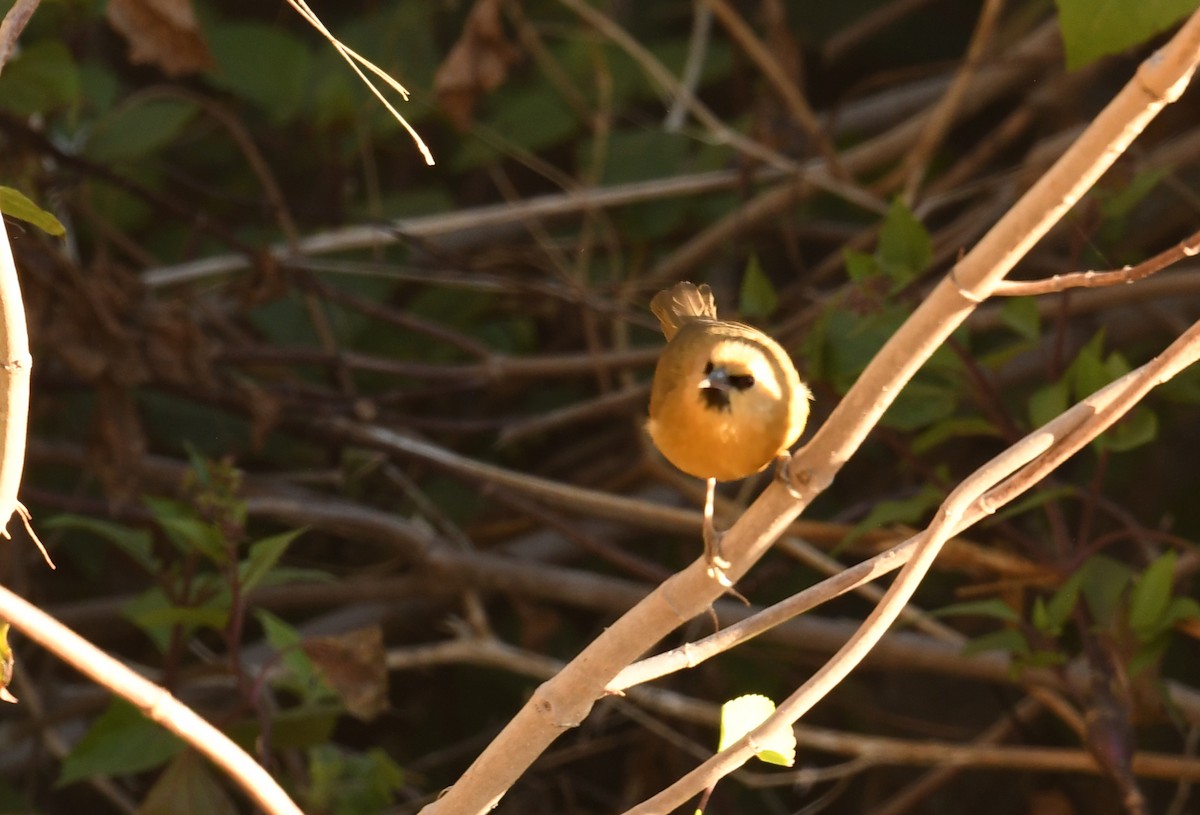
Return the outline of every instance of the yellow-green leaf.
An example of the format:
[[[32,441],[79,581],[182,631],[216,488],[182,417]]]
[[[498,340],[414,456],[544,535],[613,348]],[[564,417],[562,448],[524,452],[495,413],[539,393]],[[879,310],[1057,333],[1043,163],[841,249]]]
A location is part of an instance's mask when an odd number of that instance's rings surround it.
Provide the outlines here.
[[[65,234],[65,227],[53,214],[41,208],[21,192],[10,187],[0,186],[0,211],[4,214],[27,222],[54,236],[61,236]]]
[[[719,749],[723,750],[740,739],[767,719],[775,710],[775,702],[762,695],[752,694],[738,697],[727,702],[722,706]],[[755,744],[755,756],[764,762],[791,767],[795,762],[796,740],[790,727],[784,727],[771,734],[768,738]]]

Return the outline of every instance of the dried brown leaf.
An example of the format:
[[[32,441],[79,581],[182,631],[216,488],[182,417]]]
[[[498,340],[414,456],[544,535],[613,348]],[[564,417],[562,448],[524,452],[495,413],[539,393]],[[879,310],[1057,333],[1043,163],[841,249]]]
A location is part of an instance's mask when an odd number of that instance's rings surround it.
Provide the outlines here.
[[[474,110],[480,99],[500,86],[507,77],[508,69],[519,57],[519,50],[510,43],[504,32],[501,11],[502,0],[477,0],[467,19],[460,37],[436,72],[434,86],[438,101],[444,112],[460,130],[467,130],[472,124]]]
[[[352,631],[339,635],[304,639],[301,648],[338,694],[350,714],[364,721],[369,721],[388,708],[388,678],[382,631],[376,626]]]
[[[108,0],[106,16],[110,24],[126,41],[129,47],[128,58],[133,64],[150,64],[158,67],[170,77],[196,73],[214,66],[213,58],[198,26],[191,0]]]

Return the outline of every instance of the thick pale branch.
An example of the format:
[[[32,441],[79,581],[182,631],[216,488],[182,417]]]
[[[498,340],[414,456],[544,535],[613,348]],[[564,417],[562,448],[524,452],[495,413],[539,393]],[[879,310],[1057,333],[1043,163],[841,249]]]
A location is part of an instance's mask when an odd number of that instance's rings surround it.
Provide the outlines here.
[[[0,617],[10,620],[15,628],[92,680],[122,696],[138,707],[147,717],[169,729],[211,760],[241,786],[251,800],[271,815],[301,815],[301,811],[271,776],[244,751],[224,734],[165,690],[127,667],[41,610],[0,586]]]
[[[32,359],[29,348],[26,321],[16,268],[5,227],[0,221],[0,363],[0,448],[2,455],[0,462],[0,509],[6,526],[8,518],[19,508],[18,495],[24,464]],[[0,525],[0,530],[7,538],[8,532]]]

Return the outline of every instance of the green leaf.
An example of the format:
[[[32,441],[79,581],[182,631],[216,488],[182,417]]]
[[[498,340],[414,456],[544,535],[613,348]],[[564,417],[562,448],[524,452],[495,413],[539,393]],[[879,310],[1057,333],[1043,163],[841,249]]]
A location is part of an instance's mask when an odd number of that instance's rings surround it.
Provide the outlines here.
[[[18,700],[12,694],[9,688],[12,681],[15,664],[15,656],[8,638],[11,628],[11,624],[7,622],[0,622],[0,700],[10,703],[14,703]]]
[[[858,523],[834,549],[838,551],[850,545],[867,532],[896,523],[914,524],[922,520],[941,502],[943,493],[932,486],[926,485],[918,492],[908,498],[882,501],[875,505],[863,520]]]
[[[932,259],[932,241],[924,226],[915,217],[899,197],[893,200],[881,230],[876,256],[883,271],[893,281],[893,290],[901,288],[926,270]]]
[[[179,547],[182,552],[187,553],[198,551],[218,565],[223,565],[229,561],[229,553],[219,531],[212,524],[193,518],[161,518],[158,523],[169,539]]]
[[[1040,597],[1035,602],[1032,622],[1039,631],[1054,637],[1060,636],[1067,621],[1074,610],[1080,597],[1085,576],[1084,571],[1080,570],[1070,576],[1051,597],[1049,601],[1044,603]]]
[[[56,785],[61,787],[82,779],[100,775],[124,775],[142,772],[164,764],[184,749],[185,745],[177,736],[148,719],[135,707],[122,699],[114,699],[107,708],[92,724],[64,761]]]
[[[842,252],[848,278],[853,282],[861,284],[874,278],[882,273],[881,266],[874,256],[849,248],[844,248]]]
[[[1076,494],[1077,490],[1073,487],[1067,486],[1062,486],[1051,489],[1037,489],[1032,494],[1013,502],[1003,509],[992,516],[992,522],[1010,519],[1048,504]]]
[[[26,117],[74,106],[80,97],[80,83],[77,67],[66,44],[54,39],[44,39],[25,47],[5,66],[0,78],[0,108],[20,117]]]
[[[228,622],[230,610],[230,600],[227,592],[197,606],[180,606],[173,603],[161,588],[155,587],[144,592],[125,604],[122,614],[146,633],[161,651],[165,651],[170,641],[171,635],[177,626],[182,626],[186,635],[196,628],[208,628],[219,631],[224,629]]]
[[[960,391],[950,385],[918,378],[905,386],[885,413],[881,423],[888,427],[907,432],[918,431],[935,425],[949,418],[957,408]]]
[[[5,186],[0,186],[0,211],[4,214],[27,222],[54,236],[61,236],[65,234],[65,227],[54,215],[40,207],[18,190]]]
[[[1106,333],[1101,328],[1079,352],[1067,371],[1064,378],[1071,383],[1072,391],[1076,398],[1083,398],[1090,395],[1109,383],[1114,378],[1106,361],[1103,356],[1103,349]]]
[[[838,306],[823,313],[805,343],[806,355],[810,363],[815,369],[814,374],[831,381],[839,392],[845,392],[883,345],[893,334],[907,316],[899,310],[863,314]]]
[[[1128,183],[1120,185],[1114,193],[1103,196],[1100,205],[1100,210],[1105,219],[1124,219],[1167,175],[1167,170],[1160,168],[1138,170]]]
[[[999,651],[1015,655],[1025,655],[1030,653],[1030,648],[1026,637],[1018,630],[1014,628],[1006,628],[971,639],[965,644],[962,651],[964,655],[968,656],[991,651]]]
[[[1009,297],[1004,299],[999,314],[1000,321],[1025,340],[1036,341],[1040,336],[1040,319],[1035,298],[1029,297]]]
[[[933,615],[938,617],[961,616],[981,616],[994,618],[1007,622],[1018,622],[1021,618],[1009,605],[997,598],[956,603],[931,611]]]
[[[764,272],[756,254],[752,254],[747,264],[741,287],[739,301],[739,311],[750,318],[766,318],[772,315],[778,306],[778,296],[773,285]]]
[[[1143,42],[1174,24],[1196,8],[1196,0],[1059,0],[1055,0],[1059,13],[1059,23],[1065,46],[1067,67],[1073,70],[1084,66],[1105,55],[1118,53]]]
[[[264,579],[295,538],[304,530],[296,529],[258,541],[250,546],[248,558],[239,565],[239,575],[243,591],[249,592]]]
[[[1158,419],[1156,413],[1143,405],[1137,407],[1116,423],[1106,432],[1096,439],[1095,443],[1101,448],[1116,452],[1126,452],[1153,442],[1158,436]]]
[[[582,124],[572,110],[556,95],[541,87],[502,87],[488,101],[489,114],[485,125],[479,125],[479,135],[464,137],[459,150],[450,162],[450,170],[462,171],[493,163],[506,152],[498,140],[511,143],[507,150],[519,149],[533,152],[550,148],[565,142],[581,128]],[[611,134],[609,153],[615,160],[605,162],[600,182],[610,184],[653,177],[654,158],[673,164],[678,161],[679,155],[664,153],[662,132],[652,135],[645,131],[618,131]],[[584,140],[579,159],[586,161],[588,140]],[[682,137],[675,137],[676,148],[680,148],[683,142]],[[627,151],[640,149],[649,152],[630,155]],[[493,134],[493,139],[481,138]]]
[[[149,99],[123,106],[100,120],[91,134],[84,152],[93,161],[104,163],[135,160],[153,154],[180,136],[199,109],[194,102],[178,99]]]
[[[762,695],[750,694],[732,699],[722,705],[719,744],[718,750],[724,750],[760,725],[774,713],[776,706],[772,700]],[[756,745],[755,756],[764,762],[789,767],[794,765],[797,740],[791,727],[785,726],[772,733],[767,738]]]
[[[1090,611],[1097,622],[1102,625],[1109,625],[1113,620],[1122,597],[1132,579],[1132,572],[1126,565],[1106,555],[1098,554],[1091,557],[1081,566],[1080,571],[1083,575],[1082,590]]]
[[[271,749],[303,749],[329,742],[340,717],[344,716],[345,710],[331,694],[329,703],[318,705],[306,701],[301,706],[275,712],[271,716],[268,736]],[[260,745],[263,733],[258,720],[237,723],[229,728],[229,736],[252,751]]]
[[[188,750],[174,758],[146,794],[137,810],[136,815],[210,815],[236,815],[238,809],[223,787],[215,778],[203,760],[194,751]]]
[[[254,615],[264,630],[264,634],[269,644],[278,651],[282,652],[298,648],[301,642],[302,638],[295,628],[275,615],[262,609],[255,609]]]
[[[915,438],[912,443],[913,452],[919,454],[928,452],[944,442],[953,439],[980,437],[1002,438],[1002,434],[990,421],[978,416],[946,419],[938,422]]]
[[[251,23],[225,23],[209,27],[206,33],[217,67],[210,78],[218,85],[262,109],[275,125],[286,124],[303,110],[312,79],[313,58],[309,48],[297,34],[289,33],[274,25]]]
[[[404,786],[404,772],[382,749],[374,748],[362,754],[356,754],[334,745],[320,745],[309,750],[309,769],[310,781],[306,803],[306,811],[328,813],[332,815],[359,815],[388,811],[391,807],[395,793]]]
[[[43,523],[46,528],[58,530],[81,530],[92,534],[112,544],[125,553],[149,573],[157,573],[161,568],[161,562],[153,555],[153,541],[150,533],[101,519],[86,516],[70,514],[61,514]]]
[[[290,688],[304,700],[303,705],[321,705],[337,698],[336,693],[300,646],[301,638],[295,628],[276,616],[262,609],[255,609],[253,613],[256,619],[263,628],[266,639],[279,655],[280,661],[288,671],[288,681],[278,683]]]
[[[1167,622],[1172,626],[1178,622],[1185,620],[1191,620],[1200,619],[1200,603],[1190,597],[1175,597],[1170,603],[1167,614]]]
[[[213,524],[202,521],[195,517],[195,511],[186,504],[170,499],[152,497],[143,499],[155,517],[156,521],[167,537],[182,553],[200,552],[217,565],[222,566],[228,563],[230,556],[227,546],[219,531]]]
[[[1167,614],[1172,597],[1172,589],[1177,558],[1176,553],[1172,550],[1165,553],[1150,563],[1135,583],[1130,598],[1129,621],[1132,628],[1141,640],[1147,641],[1162,632],[1165,626],[1170,626]]]
[[[1033,427],[1040,427],[1058,416],[1067,409],[1069,396],[1067,385],[1060,381],[1043,387],[1034,392],[1029,399],[1028,408],[1031,423]]]
[[[1130,679],[1134,678],[1147,669],[1157,664],[1164,655],[1169,644],[1168,638],[1161,636],[1145,644],[1140,648],[1136,650],[1126,667],[1126,671]]]

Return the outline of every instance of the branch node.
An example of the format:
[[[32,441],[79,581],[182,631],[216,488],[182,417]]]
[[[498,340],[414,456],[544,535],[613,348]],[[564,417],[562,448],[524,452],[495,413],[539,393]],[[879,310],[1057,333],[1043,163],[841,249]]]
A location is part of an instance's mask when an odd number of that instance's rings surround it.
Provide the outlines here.
[[[964,299],[973,304],[977,305],[983,303],[987,297],[982,297],[973,291],[962,286],[957,279],[957,264],[948,271],[948,277],[951,282],[957,291]]]

